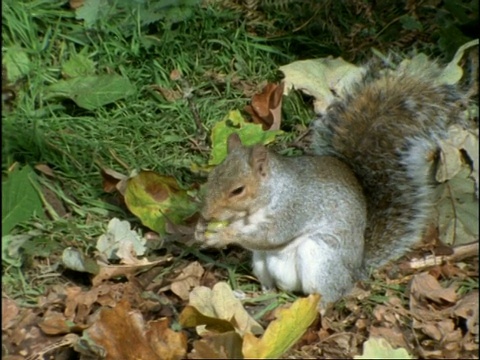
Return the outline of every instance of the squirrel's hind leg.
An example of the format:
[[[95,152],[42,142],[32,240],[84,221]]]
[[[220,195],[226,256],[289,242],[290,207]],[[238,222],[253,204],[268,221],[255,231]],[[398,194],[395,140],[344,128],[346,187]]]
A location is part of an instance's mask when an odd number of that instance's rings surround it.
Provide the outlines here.
[[[351,255],[343,257],[339,255],[338,249],[326,246],[323,240],[317,239],[310,239],[297,248],[297,269],[301,284],[302,290],[305,294],[317,293],[321,295],[321,307],[325,307],[328,303],[336,301],[352,289],[355,282],[355,276],[352,270]],[[316,237],[330,236],[324,234],[317,234]]]

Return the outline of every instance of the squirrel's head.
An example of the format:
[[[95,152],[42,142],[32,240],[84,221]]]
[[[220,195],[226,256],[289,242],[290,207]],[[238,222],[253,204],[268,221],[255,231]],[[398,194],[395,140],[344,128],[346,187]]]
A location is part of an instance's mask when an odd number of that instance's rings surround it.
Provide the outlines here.
[[[263,206],[259,200],[263,197],[262,191],[266,190],[264,185],[269,175],[269,166],[270,154],[264,145],[256,145],[249,147],[244,146],[239,138],[238,134],[235,133],[229,136],[227,143],[227,156],[223,162],[211,171],[207,184],[207,191],[202,212],[202,216],[208,221],[213,219],[221,221],[229,221],[238,219],[256,211]]]

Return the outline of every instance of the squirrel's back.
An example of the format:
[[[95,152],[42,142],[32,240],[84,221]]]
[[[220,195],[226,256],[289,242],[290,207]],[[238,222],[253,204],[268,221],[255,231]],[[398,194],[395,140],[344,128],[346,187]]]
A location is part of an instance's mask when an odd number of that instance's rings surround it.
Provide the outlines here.
[[[461,93],[453,86],[438,84],[439,70],[435,64],[431,63],[414,68],[409,66],[393,70],[381,70],[371,67],[365,74],[363,80],[350,89],[342,100],[333,103],[315,124],[317,153],[335,155],[351,166],[363,187],[367,199],[368,217],[365,238],[365,267],[377,267],[392,259],[402,256],[411,246],[421,240],[430,217],[433,200],[433,179],[432,166],[437,156],[439,139],[445,137],[448,125],[460,121],[460,107]]]

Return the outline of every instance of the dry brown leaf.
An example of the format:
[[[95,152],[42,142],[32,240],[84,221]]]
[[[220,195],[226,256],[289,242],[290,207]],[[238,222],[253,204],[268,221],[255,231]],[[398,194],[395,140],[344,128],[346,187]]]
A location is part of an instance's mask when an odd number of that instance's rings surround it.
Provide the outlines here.
[[[263,89],[261,93],[255,94],[252,98],[251,105],[245,106],[245,111],[251,115],[254,123],[262,124],[263,130],[279,130],[281,122],[281,112],[282,98],[284,87],[284,83],[278,84],[268,83]]]
[[[46,164],[36,164],[34,168],[39,171],[45,175],[49,177],[55,178],[56,177],[54,172],[52,168]]]
[[[462,318],[466,319],[466,323],[468,331],[478,337],[479,333],[479,291],[474,291],[459,300],[452,310],[454,315]]]
[[[427,273],[422,273],[414,276],[411,283],[411,287],[410,291],[413,296],[418,299],[429,299],[435,302],[439,303],[443,300],[452,303],[456,302],[457,297],[456,292],[457,285],[453,285],[448,288],[443,288],[439,283],[434,277]]]
[[[77,9],[84,5],[84,0],[70,0],[69,2],[70,6],[73,9]]]
[[[154,85],[150,86],[150,88],[155,91],[159,92],[163,97],[163,98],[169,102],[174,102],[178,100],[183,98],[183,95],[181,91],[173,89],[166,88],[158,85]]]
[[[133,275],[139,272],[160,264],[166,262],[170,261],[173,257],[165,257],[154,261],[132,265],[105,265],[99,262],[100,269],[98,274],[92,279],[92,284],[94,287],[100,285],[104,281],[116,277]]]
[[[175,332],[169,328],[168,319],[162,319],[145,324],[143,317],[139,312],[131,309],[130,304],[126,301],[122,300],[113,309],[104,307],[100,311],[98,320],[88,329],[84,333],[83,339],[91,339],[90,350],[98,346],[104,349],[106,360],[122,359],[123,360],[153,360],[157,359],[162,360],[179,359],[184,358],[186,354],[187,342],[186,336],[180,332]]]
[[[191,353],[189,353],[189,359],[227,359],[229,358],[223,349],[218,350],[213,347],[213,345],[204,340],[198,340],[193,343],[193,349]]]
[[[47,311],[38,325],[46,335],[57,335],[66,334],[70,332],[71,328],[64,314],[57,312],[51,311]]]
[[[146,333],[146,338],[150,343],[156,354],[158,354],[161,359],[180,359],[185,357],[187,346],[187,339],[184,333],[172,331],[169,327],[169,319],[163,317],[163,319],[152,321],[148,323],[148,329]]]
[[[399,326],[389,327],[381,326],[377,327],[373,326],[369,328],[369,337],[381,337],[385,339],[392,347],[397,348],[404,348],[409,349],[407,342]]]
[[[17,316],[19,313],[19,308],[15,301],[11,299],[3,297],[2,298],[2,330],[6,330],[13,326],[16,321]]]
[[[234,331],[230,331],[225,333],[209,335],[202,339],[193,343],[193,351],[189,354],[189,358],[194,359],[240,359],[244,357],[241,351],[242,345],[242,339],[239,334]]]
[[[170,79],[173,81],[177,81],[182,78],[182,74],[181,73],[178,69],[175,69],[171,71],[170,75]]]
[[[179,296],[183,300],[188,300],[190,293],[191,289],[195,287],[200,285],[200,280],[203,275],[205,270],[199,262],[195,261],[184,268],[181,272],[176,278],[172,280],[171,288],[172,292]]]
[[[123,174],[116,171],[112,169],[106,168],[100,169],[103,185],[103,190],[108,193],[111,193],[117,190],[123,197],[125,193],[127,183],[129,176]]]

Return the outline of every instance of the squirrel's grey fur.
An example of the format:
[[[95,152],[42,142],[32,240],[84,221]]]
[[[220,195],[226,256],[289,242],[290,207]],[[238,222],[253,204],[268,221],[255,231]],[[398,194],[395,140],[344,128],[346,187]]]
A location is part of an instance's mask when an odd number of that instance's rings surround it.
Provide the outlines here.
[[[366,196],[368,211],[364,261],[366,269],[379,267],[392,259],[398,258],[420,240],[431,213],[432,203],[434,199],[432,173],[438,150],[438,140],[446,137],[448,125],[455,123],[462,123],[461,110],[464,97],[456,86],[438,84],[441,70],[433,61],[414,68],[408,66],[394,70],[379,69],[378,65],[370,65],[362,81],[354,85],[344,98],[331,105],[326,114],[315,122],[314,152],[320,155],[335,155],[350,166],[358,177]]]
[[[402,255],[421,239],[431,214],[433,177],[432,170],[437,155],[438,141],[446,135],[448,124],[461,122],[459,103],[463,96],[456,87],[438,84],[440,70],[433,62],[422,66],[400,66],[393,70],[370,67],[360,81],[346,91],[346,95],[329,106],[325,113],[315,122],[313,152],[319,156],[283,157],[260,145],[249,147],[243,146],[238,136],[234,135],[228,139],[228,158],[211,172],[207,185],[207,193],[195,237],[209,246],[224,246],[230,243],[236,243],[253,251],[253,270],[265,289],[276,286],[286,290],[321,293],[323,304],[336,300],[351,289],[355,281],[371,267],[375,268]],[[224,227],[209,229],[209,223],[226,222]]]

